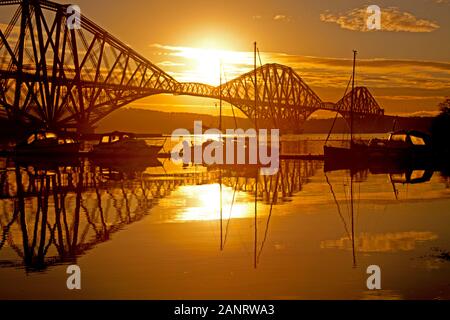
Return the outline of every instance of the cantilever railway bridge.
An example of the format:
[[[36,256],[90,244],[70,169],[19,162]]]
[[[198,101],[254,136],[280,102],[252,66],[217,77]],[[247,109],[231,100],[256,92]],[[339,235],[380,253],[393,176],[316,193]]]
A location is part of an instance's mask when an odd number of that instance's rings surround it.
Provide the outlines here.
[[[288,131],[298,131],[309,116],[318,109],[339,112],[345,118],[349,118],[350,100],[354,93],[354,115],[358,118],[377,117],[383,115],[383,111],[366,87],[358,87],[336,103],[324,103],[292,68],[277,64],[267,64],[257,69],[255,82],[254,71],[247,73],[220,86],[215,87],[199,83],[181,83],[87,18],[81,15],[81,29],[70,29],[67,22],[72,13],[67,13],[68,6],[44,0],[0,0],[0,8],[9,6],[12,16],[8,25],[1,25],[0,36],[0,117],[18,125],[59,129],[74,128],[81,131],[89,129],[108,114],[138,99],[157,94],[189,95],[216,99],[220,97],[238,108],[253,121],[257,117],[266,125]],[[255,108],[255,90],[257,94]]]

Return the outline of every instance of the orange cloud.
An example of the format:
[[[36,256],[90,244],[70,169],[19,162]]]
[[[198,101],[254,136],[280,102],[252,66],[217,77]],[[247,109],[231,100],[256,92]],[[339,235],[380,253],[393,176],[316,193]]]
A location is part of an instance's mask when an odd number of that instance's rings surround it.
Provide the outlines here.
[[[273,17],[273,20],[278,21],[290,22],[291,21],[291,17],[281,14],[278,14]]]
[[[436,111],[438,103],[442,101],[446,96],[450,96],[450,63],[441,61],[410,60],[392,59],[357,59],[357,85],[368,87],[383,108],[390,112],[412,113],[422,111]],[[245,51],[229,51],[162,45],[152,45],[155,55],[154,62],[179,81],[194,82],[205,82],[216,86],[219,81],[219,66],[221,61],[223,65],[223,80],[227,81],[237,77],[253,69],[253,52]],[[337,101],[342,97],[351,75],[352,60],[339,58],[292,55],[278,52],[261,52],[261,63],[278,63],[292,67],[313,90],[320,96],[323,101]]]
[[[400,32],[407,32],[422,33],[435,31],[441,27],[436,22],[425,19],[418,18],[411,13],[402,11],[395,7],[381,8],[381,31]],[[345,13],[339,13],[339,14],[327,12],[321,14],[320,17],[321,21],[331,23],[336,23],[343,29],[365,32],[372,31],[367,28],[367,20],[371,14],[367,12],[367,7],[351,9]]]

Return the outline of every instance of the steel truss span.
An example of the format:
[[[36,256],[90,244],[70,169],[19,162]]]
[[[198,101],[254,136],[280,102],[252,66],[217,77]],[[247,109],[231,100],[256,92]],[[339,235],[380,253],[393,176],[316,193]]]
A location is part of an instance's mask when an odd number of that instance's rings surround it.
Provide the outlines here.
[[[245,74],[218,87],[197,83],[181,83],[125,44],[84,16],[80,16],[80,29],[70,29],[67,22],[71,15],[67,5],[41,0],[2,0],[0,8],[11,10],[11,20],[7,26],[2,25],[0,32],[0,117],[9,120],[12,124],[58,129],[73,128],[81,131],[90,129],[99,121],[112,112],[138,99],[157,94],[187,95],[222,99],[234,105],[252,120],[258,119],[262,125],[289,131],[299,131],[306,119],[314,112],[321,109],[339,112],[348,119],[351,92],[337,103],[324,103],[292,68],[277,64],[268,64],[256,69],[257,81],[255,90],[254,71]],[[355,114],[360,117],[379,116],[385,114],[366,87],[357,87],[355,91]],[[255,109],[255,91],[257,96]]]

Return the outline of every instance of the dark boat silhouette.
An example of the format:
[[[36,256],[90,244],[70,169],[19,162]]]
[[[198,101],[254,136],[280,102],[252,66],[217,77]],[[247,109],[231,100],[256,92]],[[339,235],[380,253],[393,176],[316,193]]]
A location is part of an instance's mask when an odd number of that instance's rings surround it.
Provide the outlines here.
[[[162,145],[149,145],[143,140],[137,139],[135,135],[131,133],[121,132],[117,132],[107,133],[102,135],[98,144],[94,146],[90,155],[96,157],[126,157],[130,158],[135,157],[149,157],[156,158],[163,146]]]
[[[422,132],[414,130],[402,130],[391,133],[388,139],[373,139],[368,143],[361,141],[355,141],[353,133],[354,86],[355,76],[356,56],[357,52],[354,50],[352,81],[352,93],[350,109],[350,139],[348,148],[342,147],[324,146],[325,171],[330,171],[350,168],[357,169],[370,167],[374,165],[383,166],[410,165],[417,164],[417,162],[424,161],[432,157],[431,138],[426,134]]]
[[[75,139],[73,137],[65,136],[52,131],[37,131],[29,136],[27,140],[16,145],[15,152],[15,156],[36,156],[43,157],[66,156],[72,156],[78,154],[80,146],[79,142]]]
[[[368,145],[360,145],[354,148],[352,157],[346,155],[345,151],[340,154],[336,153],[332,155],[328,152],[328,157],[325,158],[325,172],[346,169],[368,169],[376,171],[386,171],[388,168],[394,170],[400,168],[428,168],[436,165],[433,155],[433,151],[431,143],[431,137],[422,132],[414,130],[401,130],[391,133],[388,139],[373,139],[369,141]],[[335,148],[333,151],[339,150],[339,148]]]
[[[432,156],[431,137],[422,132],[414,130],[401,130],[391,133],[387,140],[373,139],[369,142],[368,149],[368,155],[372,161],[377,161],[396,160],[400,161],[409,159],[410,160],[420,160]]]

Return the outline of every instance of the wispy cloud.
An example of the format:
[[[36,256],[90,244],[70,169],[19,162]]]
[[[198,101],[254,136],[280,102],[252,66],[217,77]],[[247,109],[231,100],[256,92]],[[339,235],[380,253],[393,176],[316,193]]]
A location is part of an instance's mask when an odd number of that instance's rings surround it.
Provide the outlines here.
[[[433,111],[437,110],[437,104],[450,94],[450,62],[415,60],[385,59],[357,59],[357,85],[368,87],[382,106],[389,112],[404,112]],[[209,84],[217,85],[219,74],[219,57],[223,64],[224,80],[230,80],[253,69],[253,52],[239,51],[224,51],[164,45],[152,45],[155,56],[154,61],[178,80],[190,82],[205,82]],[[325,101],[336,101],[341,98],[350,79],[352,64],[352,59],[291,55],[283,53],[269,52],[261,52],[261,63],[277,63],[292,67],[313,90]]]
[[[400,10],[396,7],[389,7],[381,9],[381,31],[398,32],[406,32],[423,33],[435,31],[441,27],[436,22],[416,17],[414,14]],[[336,23],[343,29],[365,32],[372,31],[367,28],[367,20],[371,14],[367,12],[367,6],[350,10],[344,13],[332,13],[328,11],[321,14],[320,17],[321,21],[331,23]]]
[[[273,20],[278,21],[289,22],[291,21],[291,17],[283,14],[277,14],[273,16]]]

